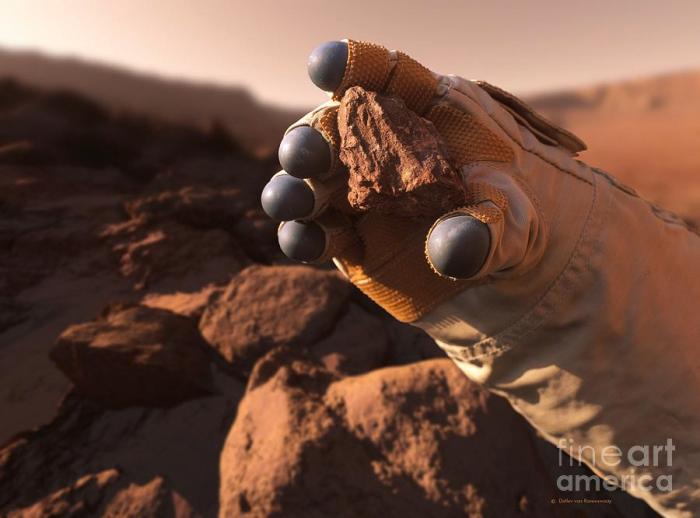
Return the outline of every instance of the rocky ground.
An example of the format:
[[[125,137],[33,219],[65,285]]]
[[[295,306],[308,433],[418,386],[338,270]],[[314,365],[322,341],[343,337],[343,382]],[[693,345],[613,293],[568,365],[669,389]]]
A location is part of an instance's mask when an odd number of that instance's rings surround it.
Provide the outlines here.
[[[300,516],[496,516],[655,516],[644,505],[620,492],[559,493],[555,477],[586,470],[558,466],[558,450],[543,441],[506,403],[469,382],[424,333],[394,322],[332,270],[288,264],[276,249],[275,224],[262,214],[258,199],[262,187],[278,167],[274,158],[255,157],[219,124],[205,130],[114,112],[71,92],[42,92],[6,79],[0,83],[0,477],[0,516]],[[612,498],[610,505],[551,505],[559,497]]]

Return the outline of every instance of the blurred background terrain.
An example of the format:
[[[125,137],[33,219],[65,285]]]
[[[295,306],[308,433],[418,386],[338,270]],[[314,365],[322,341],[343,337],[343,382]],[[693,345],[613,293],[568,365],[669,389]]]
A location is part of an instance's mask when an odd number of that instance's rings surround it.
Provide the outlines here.
[[[278,56],[277,76],[290,79],[288,96],[269,88],[270,69],[207,83],[207,66],[216,64],[212,55],[203,60],[202,70],[183,79],[166,77],[177,56],[165,51],[162,70],[146,59],[157,43],[138,58],[158,75],[24,48],[27,38],[38,38],[51,51],[51,31],[39,23],[1,34],[13,45],[0,53],[0,516],[516,516],[656,516],[643,504],[618,491],[559,492],[555,478],[565,473],[588,473],[583,467],[558,466],[558,450],[545,442],[505,402],[470,383],[424,333],[393,321],[330,269],[289,264],[276,247],[276,225],[259,208],[260,190],[279,167],[275,150],[285,128],[315,103],[295,81],[304,74],[303,62]],[[651,51],[648,64],[663,74],[628,65],[627,76],[648,75],[581,88],[546,77],[543,83],[514,81],[519,63],[501,86],[527,92],[526,99],[547,117],[579,135],[590,147],[580,158],[611,173],[650,200],[700,227],[700,61],[695,70],[679,51],[665,68]],[[183,37],[216,47],[216,29],[209,40],[196,27],[209,27],[213,1]],[[431,46],[413,35],[400,47],[427,55],[449,47],[439,36]],[[86,56],[119,62],[103,52],[131,52],[96,37],[94,54],[83,41]],[[609,505],[550,505],[558,497],[612,499]],[[185,7],[175,2],[163,12],[171,31],[181,27],[174,17]],[[46,2],[46,17],[54,13],[53,37],[63,36],[57,4]],[[630,15],[636,36],[643,32],[647,6]],[[390,46],[403,32],[392,25],[383,37],[367,37]],[[6,23],[25,14],[21,5],[8,2]],[[149,27],[140,20],[123,34],[137,39]],[[476,66],[486,79],[499,85],[498,70]],[[672,44],[687,48],[687,32],[666,24],[678,34]],[[312,33],[291,47],[336,37]],[[281,23],[282,15],[269,18],[266,37]],[[256,15],[241,5],[237,25]],[[438,63],[437,70],[464,73],[459,66]],[[589,77],[607,79],[611,71],[603,67]],[[252,44],[245,50],[252,56],[268,54]],[[421,11],[411,2],[403,8],[419,17]],[[115,6],[114,23],[129,13]]]

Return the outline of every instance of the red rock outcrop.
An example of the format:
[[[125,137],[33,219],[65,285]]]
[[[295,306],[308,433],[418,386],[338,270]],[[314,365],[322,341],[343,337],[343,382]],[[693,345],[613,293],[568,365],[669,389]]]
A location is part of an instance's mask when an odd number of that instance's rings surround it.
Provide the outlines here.
[[[347,310],[337,321],[331,333],[310,347],[310,355],[317,359],[329,370],[339,375],[354,375],[367,372],[394,362],[390,357],[390,339],[386,323],[382,318],[370,314],[353,304],[349,304]]]
[[[122,307],[111,307],[98,321],[72,326],[62,333],[50,354],[52,360],[73,383],[78,393],[109,408],[121,408],[131,406],[170,406],[191,398],[211,394],[210,367],[211,358],[194,322],[187,318],[164,310],[142,306]]]
[[[71,385],[49,359],[48,351],[66,327],[96,318],[104,307],[116,301],[137,302],[161,297],[186,299],[213,283],[225,283],[243,267],[255,262],[271,263],[282,256],[275,243],[275,225],[259,208],[259,191],[276,169],[276,163],[248,155],[220,128],[204,129],[156,121],[140,115],[111,111],[74,93],[36,90],[0,77],[0,319],[0,364],[0,415],[12,417],[0,420],[0,445],[18,432],[47,423],[54,417],[58,401]]]
[[[195,516],[215,516],[218,510],[218,461],[222,445],[236,412],[237,404],[244,390],[241,383],[219,374],[215,379],[217,395],[187,401],[167,410],[135,407],[119,410],[107,410],[73,393],[64,400],[52,422],[37,430],[19,435],[0,449],[0,516],[34,517],[65,516],[142,516],[137,512],[130,514],[107,512],[131,509],[156,509],[159,517],[180,517]],[[72,515],[65,511],[52,513],[51,509],[69,509],[74,505],[78,511]]]
[[[90,516],[117,517],[129,517],[158,518],[171,516],[179,518],[188,518],[196,515],[187,502],[175,491],[168,488],[162,477],[157,477],[144,484],[133,483],[126,487],[120,487],[119,474],[116,469],[109,469],[99,473],[85,475],[69,486],[59,489],[41,500],[23,509],[17,509],[7,514],[8,518],[27,516],[76,517]]]
[[[472,516],[514,517],[519,516],[574,516],[577,510],[550,506],[549,500],[557,491],[537,449],[538,439],[525,421],[513,411],[505,400],[492,396],[468,381],[449,359],[442,359],[377,370],[361,376],[340,378],[287,348],[274,351],[258,362],[221,455],[220,517],[266,516],[313,517],[393,516],[412,517],[437,516],[453,517]],[[612,507],[605,510],[587,509],[586,516],[604,516]]]
[[[350,286],[337,271],[321,271],[304,266],[252,266],[239,273],[230,283],[218,299],[205,310],[200,321],[200,329],[204,337],[237,372],[248,373],[256,360],[271,349],[286,344],[299,347],[311,345],[330,331],[350,292]]]

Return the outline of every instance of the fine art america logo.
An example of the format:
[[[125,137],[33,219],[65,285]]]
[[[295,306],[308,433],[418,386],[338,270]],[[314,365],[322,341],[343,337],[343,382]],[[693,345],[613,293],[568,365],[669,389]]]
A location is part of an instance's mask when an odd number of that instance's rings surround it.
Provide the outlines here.
[[[581,465],[581,461],[575,459],[582,459],[595,471],[608,473],[614,471],[623,474],[598,476],[582,474],[570,474],[558,476],[557,486],[560,491],[599,491],[603,489],[610,491],[620,488],[624,489],[635,488],[647,491],[669,492],[673,489],[671,471],[675,446],[669,437],[663,445],[634,445],[625,451],[614,445],[607,446],[597,451],[591,446],[574,446],[573,439],[562,438],[559,442],[559,467],[567,465],[564,452],[568,453],[568,466]],[[628,465],[627,469],[620,470],[620,465]],[[640,469],[651,467],[658,467],[661,469]],[[663,473],[655,476],[649,472]],[[639,475],[638,471],[645,472]]]

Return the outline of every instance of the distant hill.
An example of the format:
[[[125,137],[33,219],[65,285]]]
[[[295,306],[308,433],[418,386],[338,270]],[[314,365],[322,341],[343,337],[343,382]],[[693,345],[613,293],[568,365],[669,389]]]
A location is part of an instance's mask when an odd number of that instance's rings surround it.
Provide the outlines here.
[[[588,144],[588,150],[583,153],[581,158],[588,163],[609,171],[648,198],[678,213],[700,228],[700,71],[690,71],[535,96],[527,101],[553,121],[576,133]]]
[[[553,119],[565,119],[573,114],[591,113],[604,114],[624,114],[673,109],[685,109],[689,106],[700,109],[700,71],[688,71],[654,76],[654,77],[603,84],[571,90],[541,94],[528,99],[531,105],[547,114]]]
[[[208,126],[215,121],[222,123],[237,140],[247,148],[260,153],[270,152],[276,147],[285,128],[302,115],[299,111],[264,104],[258,101],[244,87],[222,86],[168,79],[134,72],[111,66],[75,59],[49,57],[33,52],[0,50],[0,77],[10,77],[33,86],[50,89],[65,89],[82,94],[116,110],[123,110],[174,122]]]

